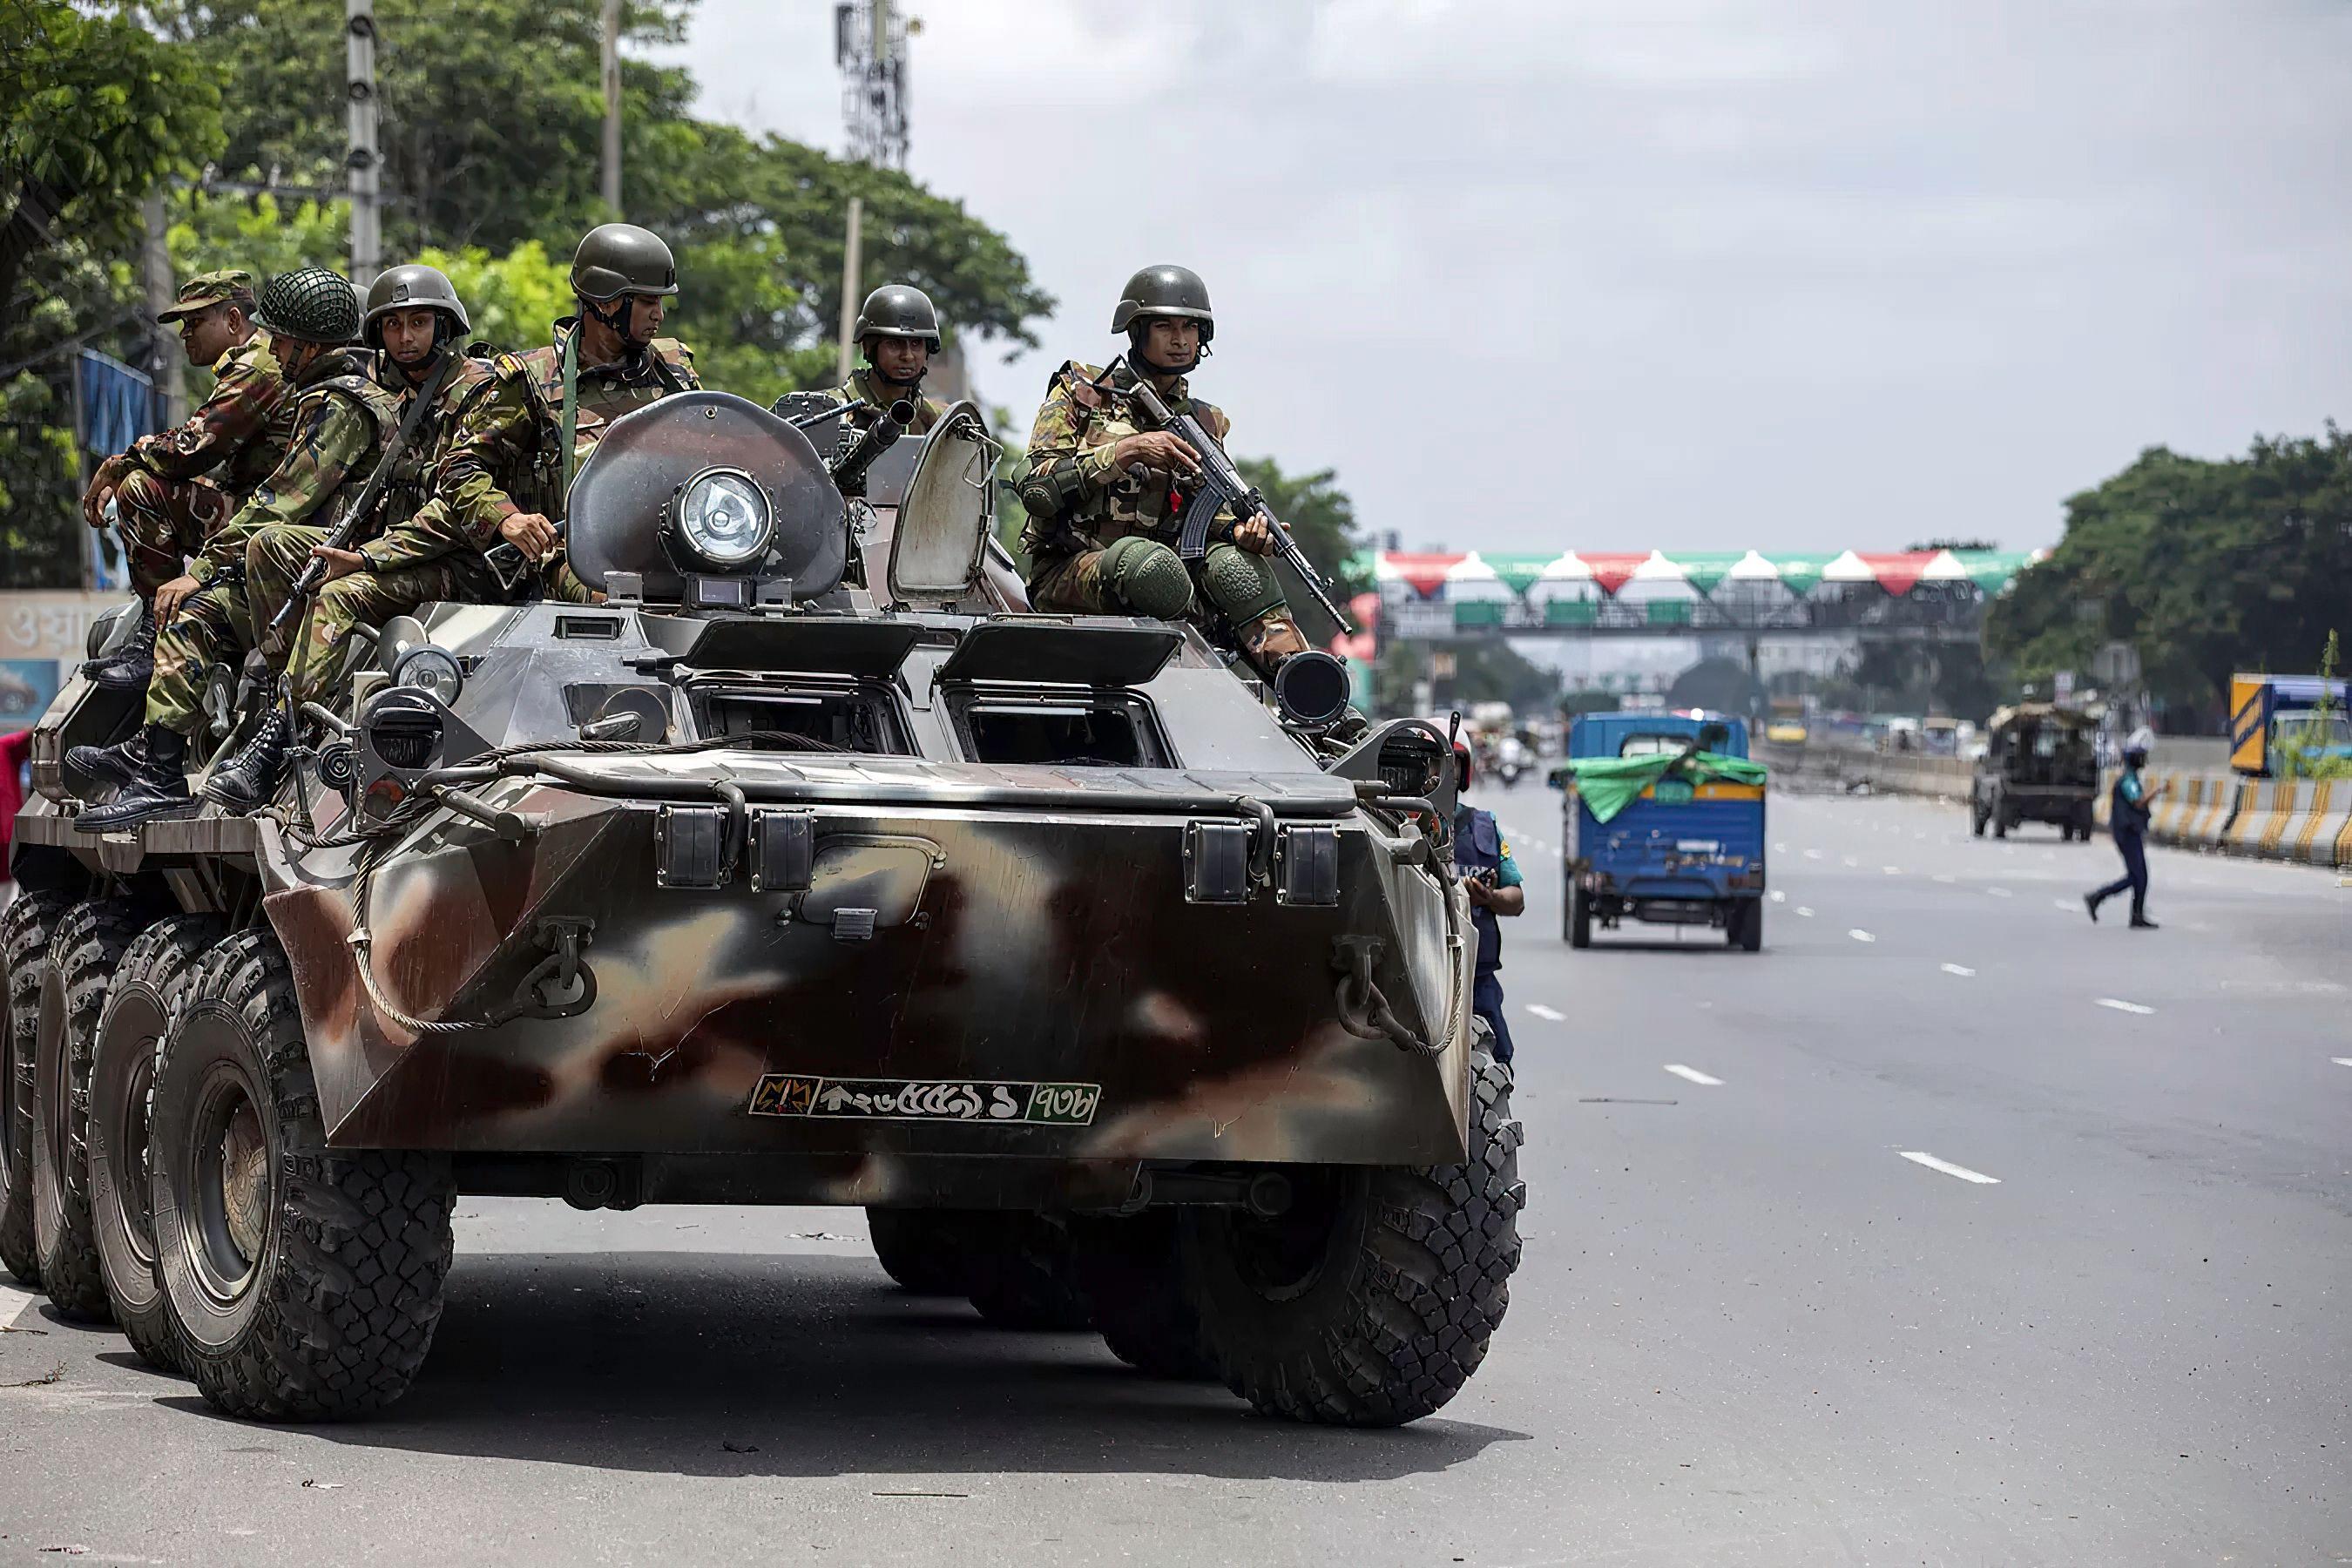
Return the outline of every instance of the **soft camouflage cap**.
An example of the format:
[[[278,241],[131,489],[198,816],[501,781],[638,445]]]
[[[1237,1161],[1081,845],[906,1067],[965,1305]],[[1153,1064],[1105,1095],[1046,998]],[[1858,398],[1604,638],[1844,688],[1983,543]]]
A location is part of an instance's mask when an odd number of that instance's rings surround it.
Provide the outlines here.
[[[924,292],[909,285],[893,283],[881,286],[867,296],[853,326],[852,340],[860,343],[873,336],[924,340],[930,352],[937,353],[941,346],[940,321],[933,303]]]
[[[667,296],[677,294],[675,260],[669,247],[658,236],[638,226],[616,223],[598,226],[584,236],[576,250],[570,279],[573,293],[583,299],[602,304],[627,292]]]
[[[396,311],[414,309],[435,309],[452,318],[458,334],[471,331],[468,316],[448,277],[437,268],[419,262],[393,268],[380,275],[367,292],[363,333],[370,346],[382,347],[381,317]]]
[[[1213,337],[1213,315],[1204,281],[1191,269],[1171,264],[1159,264],[1140,269],[1128,280],[1113,316],[1113,332],[1131,332],[1141,317],[1170,316],[1194,319],[1200,321],[1202,342],[1206,342]]]
[[[252,273],[243,269],[223,269],[195,275],[184,283],[177,291],[175,305],[157,314],[158,323],[169,323],[217,304],[233,300],[244,304],[250,314],[254,300]]]
[[[351,282],[341,275],[323,267],[309,266],[274,277],[262,289],[254,320],[257,326],[273,334],[329,345],[349,344],[358,337],[362,323],[358,296]]]

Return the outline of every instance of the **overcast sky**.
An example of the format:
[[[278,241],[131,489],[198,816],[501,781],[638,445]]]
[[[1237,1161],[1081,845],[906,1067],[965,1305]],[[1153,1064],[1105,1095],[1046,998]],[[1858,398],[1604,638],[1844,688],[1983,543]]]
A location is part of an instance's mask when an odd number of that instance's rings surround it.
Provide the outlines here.
[[[2063,500],[2155,444],[2220,457],[2259,432],[2309,433],[2352,416],[2352,15],[2346,0],[1203,0],[1147,8],[1076,0],[916,0],[910,173],[1006,233],[1063,308],[1026,359],[975,365],[984,395],[1029,416],[1055,363],[1116,352],[1107,326],[1121,281],[1142,263],[1178,260],[1204,274],[1218,309],[1217,353],[1197,384],[1235,418],[1234,450],[1338,472],[1365,523],[1417,549],[1894,549],[1927,535],[1980,535],[2014,548],[2054,542]],[[837,149],[843,142],[826,0],[705,0],[683,58],[703,83],[702,113]]]

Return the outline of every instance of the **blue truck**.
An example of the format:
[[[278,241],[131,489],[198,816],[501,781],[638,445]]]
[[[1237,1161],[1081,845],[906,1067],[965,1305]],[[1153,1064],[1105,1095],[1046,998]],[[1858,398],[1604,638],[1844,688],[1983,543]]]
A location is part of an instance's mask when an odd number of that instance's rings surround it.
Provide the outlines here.
[[[1719,928],[1729,946],[1751,952],[1761,949],[1766,882],[1765,788],[1759,769],[1748,764],[1748,726],[1738,719],[1708,714],[1612,713],[1580,716],[1570,727],[1567,763],[1553,772],[1552,783],[1563,788],[1564,939],[1574,948],[1588,948],[1594,923],[1612,930],[1624,921]],[[1576,763],[1584,759],[1644,759],[1671,763],[1657,777],[1642,780],[1639,770],[1613,769],[1579,780]],[[1708,763],[1708,758],[1732,759],[1737,768]]]

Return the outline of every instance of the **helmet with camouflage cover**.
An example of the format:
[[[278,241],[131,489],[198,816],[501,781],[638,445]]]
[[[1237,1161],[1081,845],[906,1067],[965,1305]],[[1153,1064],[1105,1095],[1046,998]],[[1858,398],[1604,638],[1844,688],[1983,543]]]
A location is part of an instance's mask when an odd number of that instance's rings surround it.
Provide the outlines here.
[[[937,310],[925,292],[909,285],[894,283],[879,287],[867,296],[854,324],[851,340],[862,344],[871,336],[922,340],[933,354],[941,351],[941,335]]]
[[[350,343],[358,337],[362,322],[358,295],[349,279],[324,267],[307,266],[273,277],[261,291],[253,321],[262,330],[278,336],[333,346]]]
[[[441,341],[470,331],[469,318],[449,279],[438,268],[421,263],[410,263],[385,270],[368,289],[362,333],[369,347],[382,348],[382,318],[397,310],[432,308],[448,321],[452,330],[443,332]]]
[[[666,243],[650,230],[630,224],[608,223],[591,229],[579,243],[569,279],[574,295],[592,302],[606,303],[624,294],[677,295],[677,290],[674,256]]]
[[[1171,316],[1197,320],[1201,324],[1201,342],[1204,346],[1213,338],[1213,315],[1205,284],[1197,273],[1178,265],[1159,264],[1141,268],[1128,280],[1114,313],[1112,331],[1128,333],[1132,341],[1140,339],[1143,322],[1152,316]]]

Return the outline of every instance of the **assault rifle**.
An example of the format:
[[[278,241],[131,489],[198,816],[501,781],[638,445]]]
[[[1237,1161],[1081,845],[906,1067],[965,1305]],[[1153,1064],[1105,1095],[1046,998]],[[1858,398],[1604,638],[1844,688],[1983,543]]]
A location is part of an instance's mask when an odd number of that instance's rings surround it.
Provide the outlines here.
[[[347,551],[373,517],[400,458],[464,356],[454,349],[446,349],[441,364],[415,395],[392,439],[380,455],[375,467],[351,506],[321,543],[321,547]],[[313,555],[296,580],[289,597],[273,616],[268,631],[275,636],[304,607],[326,578],[327,562]]]
[[[1327,580],[1303,552],[1285,524],[1272,512],[1261,492],[1244,479],[1222,447],[1192,415],[1175,415],[1145,377],[1130,376],[1131,384],[1110,389],[1128,395],[1155,427],[1175,434],[1198,454],[1199,471],[1191,478],[1196,489],[1182,510],[1177,552],[1190,565],[1206,554],[1208,531],[1219,510],[1229,507],[1237,523],[1255,518],[1264,521],[1272,534],[1277,554],[1293,567],[1320,606],[1349,636],[1357,629],[1329,595]]]

